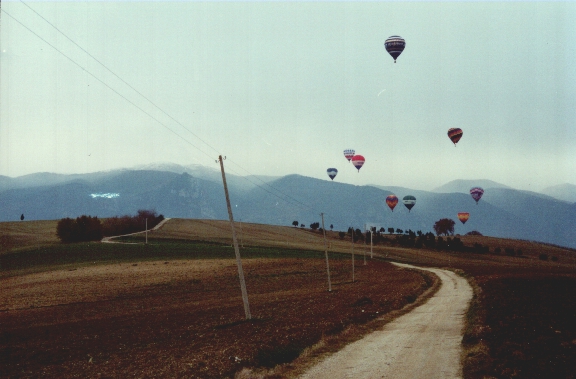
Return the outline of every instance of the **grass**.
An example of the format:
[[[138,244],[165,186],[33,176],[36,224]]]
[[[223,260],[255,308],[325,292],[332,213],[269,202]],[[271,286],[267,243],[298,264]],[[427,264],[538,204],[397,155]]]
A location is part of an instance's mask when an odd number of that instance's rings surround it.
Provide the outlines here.
[[[476,243],[489,247],[489,254],[464,253],[407,248],[389,244],[374,246],[374,255],[391,260],[419,265],[452,268],[468,278],[474,289],[474,298],[467,314],[467,324],[463,341],[464,350],[462,359],[465,378],[502,377],[533,378],[576,378],[576,322],[576,250],[534,242],[479,236],[459,236],[467,247]],[[211,220],[171,220],[161,230],[149,234],[149,245],[141,244],[145,236],[125,237],[124,242],[140,243],[136,245],[96,244],[59,245],[53,236],[56,222],[45,222],[1,223],[0,277],[70,265],[151,260],[198,259],[221,257],[234,258],[234,250],[231,245],[231,234],[228,222]],[[242,258],[310,257],[323,258],[324,242],[321,233],[299,228],[241,223],[236,227],[241,248]],[[336,232],[327,232],[330,259],[349,256],[351,245],[349,240],[340,240]],[[289,346],[289,350],[274,352],[280,357],[293,355],[292,350],[302,348]],[[359,256],[370,248],[356,243],[355,251]],[[505,249],[522,250],[522,256],[508,256]],[[538,259],[541,253],[558,259],[545,261]],[[358,333],[353,330],[347,333],[354,335]],[[496,255],[497,247],[502,252]]]
[[[136,244],[139,239],[131,237],[124,237],[123,241],[134,244],[110,244],[97,242],[87,243],[49,245],[38,249],[31,249],[10,254],[0,255],[0,277],[19,275],[26,273],[46,271],[61,267],[69,268],[95,264],[106,264],[160,260],[197,259],[229,259],[235,257],[234,247],[228,245],[198,241],[166,239],[149,239],[149,244]],[[269,247],[245,247],[241,249],[241,259],[262,258],[322,258],[321,253],[317,251],[292,249],[281,249]],[[339,259],[347,256],[340,254],[331,254],[331,259]]]
[[[42,221],[35,221],[31,222],[27,221],[19,222],[0,222],[0,255],[6,253],[27,250],[31,248],[35,248],[59,244],[60,242],[56,235],[56,228],[58,221],[54,220],[44,220]]]

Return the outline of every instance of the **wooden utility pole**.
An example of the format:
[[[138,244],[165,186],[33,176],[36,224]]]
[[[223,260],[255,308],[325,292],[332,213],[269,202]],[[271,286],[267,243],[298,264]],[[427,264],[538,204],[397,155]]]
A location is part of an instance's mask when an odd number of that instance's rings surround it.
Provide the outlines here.
[[[351,227],[352,232],[352,236],[351,240],[352,244],[352,282],[355,282],[355,265],[354,246],[354,238],[355,232],[353,227]]]
[[[372,226],[370,230],[371,242],[371,259],[373,259],[373,233]]]
[[[329,262],[327,248],[326,235],[326,231],[324,225],[324,220],[323,213],[321,213],[322,225],[324,239],[324,243],[325,255],[327,272],[328,284],[328,291],[331,292],[331,282],[330,277]]]
[[[240,282],[242,297],[244,305],[245,315],[246,319],[251,319],[251,315],[249,305],[247,291],[245,281],[239,249],[234,223],[232,210],[230,202],[224,168],[222,156],[220,155],[218,160],[220,164],[222,176],[225,195],[232,233],[234,247]]]
[[[364,238],[364,242],[363,259],[363,265],[364,265],[368,264],[366,262],[366,238]],[[364,233],[366,230],[366,224],[364,224]],[[365,237],[364,235],[363,237]]]

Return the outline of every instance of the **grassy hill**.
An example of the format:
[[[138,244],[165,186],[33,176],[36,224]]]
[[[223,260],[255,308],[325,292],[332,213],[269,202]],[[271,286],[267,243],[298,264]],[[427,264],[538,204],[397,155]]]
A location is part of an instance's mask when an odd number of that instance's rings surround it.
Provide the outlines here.
[[[481,245],[488,248],[488,253],[481,254],[400,247],[393,236],[386,236],[387,241],[373,247],[373,254],[380,260],[391,260],[421,265],[451,268],[468,277],[475,290],[475,296],[467,317],[468,322],[463,342],[465,353],[463,359],[465,378],[504,377],[532,378],[537,377],[567,378],[576,376],[576,326],[573,321],[576,317],[576,250],[528,241],[479,236],[460,236],[465,246]],[[149,235],[149,247],[143,248],[144,236],[131,237],[126,242],[139,243],[135,245],[113,245],[87,244],[60,246],[54,236],[56,221],[0,223],[4,244],[3,253],[0,257],[0,274],[11,276],[10,268],[17,268],[21,273],[38,271],[38,266],[45,267],[39,271],[53,270],[55,266],[71,270],[88,265],[133,262],[132,266],[157,260],[206,259],[213,256],[212,250],[221,257],[233,258],[230,226],[228,222],[211,220],[172,219],[159,230]],[[260,257],[273,261],[283,254],[287,257],[312,256],[321,264],[317,268],[316,279],[322,279],[322,264],[324,245],[322,234],[308,229],[247,223],[236,223],[242,256],[249,262]],[[327,247],[332,257],[343,256],[343,262],[349,262],[352,245],[348,236],[341,240],[335,231],[327,233]],[[357,265],[361,265],[365,253],[370,266],[370,244],[356,243],[354,247]],[[259,271],[254,266],[248,275],[248,284]],[[288,276],[296,278],[305,272],[299,269]],[[207,255],[190,255],[200,247]],[[341,267],[341,275],[347,272],[348,263]],[[279,377],[291,377],[288,369]]]

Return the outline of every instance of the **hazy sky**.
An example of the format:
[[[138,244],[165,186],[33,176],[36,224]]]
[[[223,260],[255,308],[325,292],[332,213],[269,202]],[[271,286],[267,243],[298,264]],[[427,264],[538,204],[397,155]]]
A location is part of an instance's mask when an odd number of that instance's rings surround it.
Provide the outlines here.
[[[294,173],[329,180],[325,170],[331,166],[340,170],[335,180],[352,184],[393,185],[428,190],[455,179],[491,179],[517,188],[535,190],[564,182],[576,183],[576,2],[137,2],[12,2],[1,1],[0,38],[0,175],[17,176],[35,172],[83,173],[156,162],[217,166],[214,161],[219,153],[228,157],[227,167],[236,174],[288,175]],[[390,35],[401,35],[406,41],[406,48],[395,65],[382,44]],[[351,147],[367,159],[360,173],[343,157],[343,150]],[[447,129],[460,126],[465,133],[455,148],[447,136]],[[151,100],[144,99],[124,82]]]

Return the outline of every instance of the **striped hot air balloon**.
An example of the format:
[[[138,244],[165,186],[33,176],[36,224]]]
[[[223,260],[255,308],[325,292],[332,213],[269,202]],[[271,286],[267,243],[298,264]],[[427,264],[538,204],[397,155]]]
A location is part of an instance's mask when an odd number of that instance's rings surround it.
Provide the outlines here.
[[[352,164],[358,169],[358,173],[360,169],[364,164],[365,162],[365,158],[361,155],[354,155],[352,158]]]
[[[351,149],[347,149],[345,150],[344,151],[344,155],[347,160],[348,158],[348,161],[351,161],[352,158],[355,154],[355,150]]]
[[[484,190],[480,187],[474,187],[470,189],[470,193],[472,197],[476,202],[477,205],[478,203],[478,202],[481,198],[484,192]]]
[[[458,128],[450,128],[448,131],[448,136],[454,144],[456,147],[456,144],[461,138],[463,134],[463,133],[462,129]]]
[[[467,212],[459,212],[458,214],[458,218],[464,225],[469,218],[469,213]]]
[[[339,171],[335,168],[328,168],[327,171],[328,176],[333,180],[336,176],[338,172]]]
[[[398,198],[396,195],[392,194],[386,197],[386,203],[391,210],[393,211],[393,210],[398,203]]]
[[[384,45],[387,51],[393,58],[395,64],[398,57],[404,50],[406,44],[404,39],[402,37],[398,36],[395,35],[390,37],[385,41]]]
[[[403,204],[404,204],[407,209],[408,207],[409,213],[411,210],[414,206],[416,202],[416,198],[415,197],[411,195],[408,195],[403,198]]]

